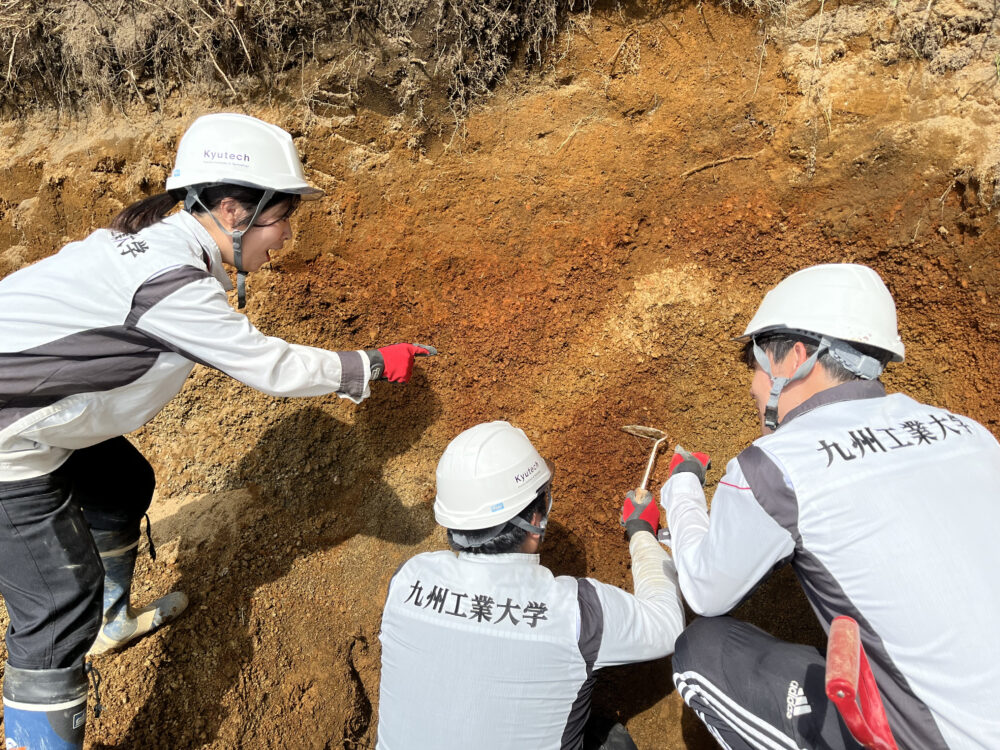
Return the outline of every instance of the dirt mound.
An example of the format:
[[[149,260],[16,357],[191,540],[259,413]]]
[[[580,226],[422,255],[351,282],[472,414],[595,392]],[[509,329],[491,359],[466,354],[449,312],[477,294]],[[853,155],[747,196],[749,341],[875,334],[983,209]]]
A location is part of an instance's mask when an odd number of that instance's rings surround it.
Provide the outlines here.
[[[812,3],[770,23],[705,4],[666,9],[637,6],[572,16],[539,75],[513,81],[473,108],[459,135],[437,138],[407,117],[368,110],[337,114],[287,100],[247,108],[290,129],[327,199],[302,206],[292,247],[250,280],[248,316],[267,333],[331,348],[365,348],[401,340],[432,342],[442,351],[406,388],[381,385],[361,407],[332,398],[289,400],[266,397],[200,366],[180,396],[134,438],[158,469],[153,529],[164,561],[141,560],[136,597],[143,601],[177,585],[192,595],[192,611],[179,623],[120,654],[100,658],[107,714],[89,725],[90,747],[372,747],[377,719],[379,616],[388,580],[403,559],[445,543],[431,515],[434,463],[451,437],[477,421],[504,417],[523,427],[557,467],[554,519],[542,559],[556,571],[629,585],[627,554],[615,517],[622,493],[641,477],[649,445],[617,430],[624,423],[650,424],[717,458],[709,483],[756,433],[747,373],[728,337],[740,332],[765,290],[792,270],[819,261],[858,261],[879,269],[897,299],[908,362],[888,369],[886,386],[970,415],[1000,433],[997,224],[988,211],[994,200],[994,83],[983,83],[993,38],[982,7],[911,7],[903,0],[895,6]],[[107,222],[119,207],[162,183],[179,133],[210,102],[174,92],[159,111],[58,121],[39,117],[0,124],[0,273],[8,273]],[[667,660],[603,673],[595,708],[626,721],[641,748],[708,748],[711,743],[672,689]],[[781,575],[739,612],[784,637],[821,644],[822,637],[791,576]]]

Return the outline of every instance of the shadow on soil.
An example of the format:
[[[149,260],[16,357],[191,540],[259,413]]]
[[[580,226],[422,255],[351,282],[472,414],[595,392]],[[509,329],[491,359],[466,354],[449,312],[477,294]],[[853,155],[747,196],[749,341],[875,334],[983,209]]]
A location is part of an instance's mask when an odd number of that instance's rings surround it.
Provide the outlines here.
[[[240,718],[249,724],[263,721],[254,705],[267,707],[269,675],[247,673],[262,640],[281,637],[274,624],[275,602],[257,590],[287,575],[296,560],[335,546],[360,533],[396,543],[413,544],[429,535],[434,521],[424,504],[408,507],[380,477],[385,462],[408,450],[440,413],[439,403],[418,373],[407,389],[377,383],[374,395],[359,408],[354,425],[341,422],[317,407],[308,407],[281,417],[266,430],[231,475],[226,485],[250,491],[216,493],[182,507],[177,513],[157,525],[156,536],[163,540],[181,537],[176,566],[181,572],[176,588],[190,594],[190,610],[170,629],[147,702],[142,706],[115,748],[195,747],[216,741],[229,712],[227,694],[235,691],[249,713]],[[340,737],[346,726],[354,734],[363,733],[371,719],[371,706],[354,701],[354,708],[339,706],[314,728],[317,736]],[[353,645],[344,644],[348,658],[353,655]],[[354,726],[359,718],[366,727]]]

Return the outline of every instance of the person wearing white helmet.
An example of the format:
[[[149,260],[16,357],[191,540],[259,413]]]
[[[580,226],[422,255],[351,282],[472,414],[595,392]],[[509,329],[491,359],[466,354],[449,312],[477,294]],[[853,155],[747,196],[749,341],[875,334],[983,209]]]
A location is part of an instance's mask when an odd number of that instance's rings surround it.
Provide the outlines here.
[[[855,618],[898,747],[927,750],[1000,748],[1000,646],[995,629],[1000,617],[1000,589],[994,579],[1000,564],[1000,547],[994,538],[1000,525],[1000,446],[990,432],[970,418],[885,390],[878,378],[887,363],[904,361],[893,298],[874,269],[854,264],[824,264],[794,272],[768,293],[743,334],[744,358],[753,371],[751,392],[761,418],[762,436],[729,463],[713,497],[709,515],[696,462],[685,460],[661,491],[683,595],[698,617],[679,639],[672,665],[678,690],[724,748],[857,748],[824,690],[825,658],[814,648],[785,642],[727,615],[779,566],[790,562],[824,630],[839,614]]]
[[[622,513],[631,555],[635,595],[589,578],[557,577],[539,563],[538,555],[552,506],[552,469],[521,430],[502,420],[478,425],[461,433],[448,445],[437,466],[436,521],[445,528],[451,550],[419,554],[402,565],[390,582],[381,626],[382,660],[377,746],[380,750],[465,748],[492,749],[526,747],[548,750],[567,748],[635,748],[623,726],[588,722],[595,671],[602,667],[656,659],[669,654],[684,623],[672,562],[655,537],[660,513],[652,496],[629,495]]]
[[[0,579],[0,587],[10,619],[3,689],[6,747],[82,748],[87,700],[84,655],[122,647],[176,617],[187,605],[185,594],[173,592],[138,610],[130,605],[130,590],[142,520],[156,484],[151,466],[123,435],[147,423],[181,388],[196,362],[215,368],[263,392],[279,396],[309,396],[333,393],[360,403],[373,380],[408,381],[415,356],[435,353],[432,348],[403,343],[371,350],[329,351],[266,337],[228,304],[226,292],[232,288],[225,265],[238,270],[240,303],[244,299],[243,276],[261,267],[291,236],[289,220],[300,200],[322,194],[306,182],[291,135],[274,125],[239,114],[211,114],[197,119],[183,135],[166,191],[124,208],[111,225],[0,281]],[[185,209],[168,216],[180,200]]]

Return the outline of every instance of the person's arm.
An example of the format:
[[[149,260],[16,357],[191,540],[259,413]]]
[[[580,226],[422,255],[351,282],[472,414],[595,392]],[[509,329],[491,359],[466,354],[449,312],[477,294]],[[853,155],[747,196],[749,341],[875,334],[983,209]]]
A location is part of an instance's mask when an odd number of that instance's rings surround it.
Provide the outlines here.
[[[781,562],[789,559],[795,548],[795,539],[762,508],[736,459],[732,459],[714,494],[709,516],[701,479],[693,472],[676,472],[661,489],[661,502],[666,514],[682,595],[694,612],[708,616],[724,614],[739,604],[746,595]]]
[[[315,396],[333,392],[358,403],[370,394],[369,384],[372,374],[369,357],[362,351],[332,351],[289,343],[279,338],[266,336],[256,329],[245,316],[234,311],[217,281],[206,272],[189,266],[179,266],[164,272],[140,287],[129,324],[189,359],[213,367],[262,392],[277,396]]]
[[[634,533],[629,543],[632,565],[634,595],[614,586],[587,579],[593,587],[600,605],[603,627],[600,646],[594,668],[658,659],[673,652],[675,642],[684,627],[684,614],[677,583],[677,574],[669,555],[649,531]]]
[[[587,608],[587,619],[590,624],[599,623],[600,644],[593,668],[657,659],[672,653],[676,639],[684,627],[684,614],[678,590],[676,570],[668,554],[655,538],[659,522],[659,510],[648,491],[640,489],[627,493],[620,520],[627,536],[632,564],[633,595],[617,587],[587,579],[579,581],[581,608]]]

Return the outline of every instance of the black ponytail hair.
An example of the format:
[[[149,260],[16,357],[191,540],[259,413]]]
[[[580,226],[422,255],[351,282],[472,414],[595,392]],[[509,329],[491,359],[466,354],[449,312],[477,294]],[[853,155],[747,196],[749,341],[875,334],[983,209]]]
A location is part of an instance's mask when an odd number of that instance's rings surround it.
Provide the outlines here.
[[[171,191],[156,194],[131,204],[118,213],[111,222],[110,229],[127,234],[133,234],[160,221],[167,216],[176,204],[185,198],[186,189],[176,189]],[[236,200],[244,210],[246,215],[241,222],[249,221],[265,191],[236,184],[217,184],[202,187],[199,193],[200,203],[195,204],[192,209],[192,214],[203,214],[207,210],[212,211],[227,197]],[[273,206],[288,202],[292,212],[298,205],[302,197],[296,194],[276,192],[260,211],[265,211]]]
[[[176,195],[177,191],[156,194],[131,204],[118,213],[111,222],[110,228],[115,231],[128,234],[133,234],[161,220],[167,215],[181,198]]]

